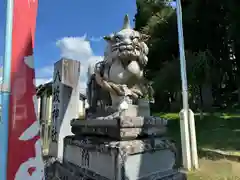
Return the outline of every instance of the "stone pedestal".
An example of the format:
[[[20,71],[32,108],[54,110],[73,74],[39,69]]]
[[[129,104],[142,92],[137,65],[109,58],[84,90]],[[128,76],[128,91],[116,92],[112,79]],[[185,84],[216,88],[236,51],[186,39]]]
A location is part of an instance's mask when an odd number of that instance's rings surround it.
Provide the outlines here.
[[[166,127],[167,121],[163,119],[159,118],[151,117],[135,117],[123,116],[119,116],[117,117],[113,117],[100,120],[96,119],[91,120],[81,121],[79,119],[75,119],[71,121],[73,135],[74,134],[84,136],[99,136],[111,138],[118,140],[130,139],[134,139],[142,137],[151,136],[162,135],[166,133]]]
[[[52,141],[50,144],[49,155],[56,157],[61,160],[63,156],[63,141],[65,137],[72,134],[71,131],[70,120],[74,118],[78,118],[79,114],[79,90],[80,68],[80,62],[78,61],[62,59],[54,64],[53,86],[52,88],[53,92],[52,103]]]
[[[178,160],[177,155],[177,151],[173,142],[164,136],[166,129],[166,120],[152,117],[116,117],[110,120],[89,120],[83,121],[75,119],[71,122],[72,128],[72,132],[76,135],[66,137],[64,141],[64,153],[63,164],[56,164],[56,177],[63,178],[103,180],[146,180],[175,179],[184,180],[185,176],[178,171],[175,166]]]
[[[85,177],[85,179],[110,180],[143,180],[160,179],[172,175],[177,175],[177,171],[174,167],[176,163],[176,150],[174,145],[170,140],[163,138],[153,138],[155,139],[148,138],[140,140],[117,141],[98,138],[94,137],[95,138],[85,137],[70,136],[65,138],[64,155],[63,164],[58,167],[57,175],[55,176],[63,177],[72,172],[71,176],[75,173],[75,179],[81,177]]]

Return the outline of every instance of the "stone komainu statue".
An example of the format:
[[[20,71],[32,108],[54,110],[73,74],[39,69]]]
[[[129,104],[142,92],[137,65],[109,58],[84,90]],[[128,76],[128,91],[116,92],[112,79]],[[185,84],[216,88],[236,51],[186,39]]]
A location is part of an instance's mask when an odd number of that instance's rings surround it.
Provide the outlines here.
[[[145,42],[149,36],[142,34],[135,30],[131,29],[128,16],[126,15],[124,19],[124,24],[122,30],[116,33],[103,37],[108,42],[104,55],[104,60],[95,64],[94,69],[91,65],[88,70],[89,76],[87,89],[87,93],[90,110],[95,111],[98,106],[105,106],[110,105],[116,109],[117,109],[122,98],[127,96],[134,101],[144,96],[145,92],[147,88],[146,81],[144,78],[144,68],[148,61],[147,55],[148,53],[148,48]]]

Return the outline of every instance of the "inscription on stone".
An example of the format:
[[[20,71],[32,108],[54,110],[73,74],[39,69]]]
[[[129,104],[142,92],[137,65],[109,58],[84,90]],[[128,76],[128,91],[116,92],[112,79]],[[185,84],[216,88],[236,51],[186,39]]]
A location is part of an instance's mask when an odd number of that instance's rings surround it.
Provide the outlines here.
[[[60,94],[59,86],[58,84],[55,88],[54,86],[53,93],[53,101],[56,102],[60,103],[59,93]]]
[[[57,170],[56,177],[62,180],[85,180],[87,179],[83,176],[78,176],[71,172],[66,168],[65,168],[62,166],[58,164],[57,163],[56,170]]]
[[[116,174],[115,173],[115,158],[114,154],[110,154],[102,153],[93,149],[88,149],[85,147],[79,147],[75,145],[65,145],[64,154],[64,162],[68,162],[73,164],[88,171],[95,172],[95,173],[108,179],[114,179]],[[104,163],[104,165],[101,164]]]
[[[57,142],[58,136],[57,128],[57,124],[59,120],[59,115],[60,109],[59,111],[60,105],[60,87],[61,79],[59,70],[58,69],[54,75],[53,88],[53,101],[52,106],[53,104],[52,117],[52,140],[53,142]]]
[[[84,149],[79,149],[81,150],[82,158],[82,166],[84,167],[86,167],[84,166],[89,167],[89,151]]]
[[[54,77],[54,82],[59,81],[57,82],[61,82],[61,78],[59,70],[58,69]]]
[[[57,163],[56,166],[56,177],[62,180],[62,179],[69,180],[111,180],[107,178],[95,173],[96,172],[90,171],[86,169],[81,168],[72,164],[66,163],[68,164],[61,164]]]

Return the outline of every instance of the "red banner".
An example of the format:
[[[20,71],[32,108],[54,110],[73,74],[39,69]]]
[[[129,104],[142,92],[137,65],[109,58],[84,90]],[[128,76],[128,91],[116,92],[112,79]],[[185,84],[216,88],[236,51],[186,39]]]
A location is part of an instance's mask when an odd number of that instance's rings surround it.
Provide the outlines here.
[[[37,103],[35,81],[35,75],[33,55],[33,46],[36,22],[38,2],[37,0],[14,0],[12,44],[11,80],[11,88],[9,116],[9,129],[8,152],[8,157],[7,180],[40,180],[44,179],[44,169],[41,152],[40,131],[39,133],[40,126],[36,116],[37,106],[36,108]]]

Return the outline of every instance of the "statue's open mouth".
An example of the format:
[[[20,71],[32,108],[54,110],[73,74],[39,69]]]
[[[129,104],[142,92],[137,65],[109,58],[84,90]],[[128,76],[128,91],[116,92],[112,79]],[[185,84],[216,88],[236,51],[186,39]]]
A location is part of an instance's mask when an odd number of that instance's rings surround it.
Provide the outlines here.
[[[137,45],[127,44],[123,44],[123,43],[119,45],[116,45],[112,46],[112,52],[119,51],[119,52],[128,51],[134,51],[135,50],[140,51],[140,47]]]
[[[132,60],[134,60],[139,57],[140,53],[140,47],[138,45],[128,44],[124,44],[123,43],[116,45],[112,46],[112,52],[115,52],[118,57],[119,57],[123,64],[123,66],[125,66],[129,64]]]

